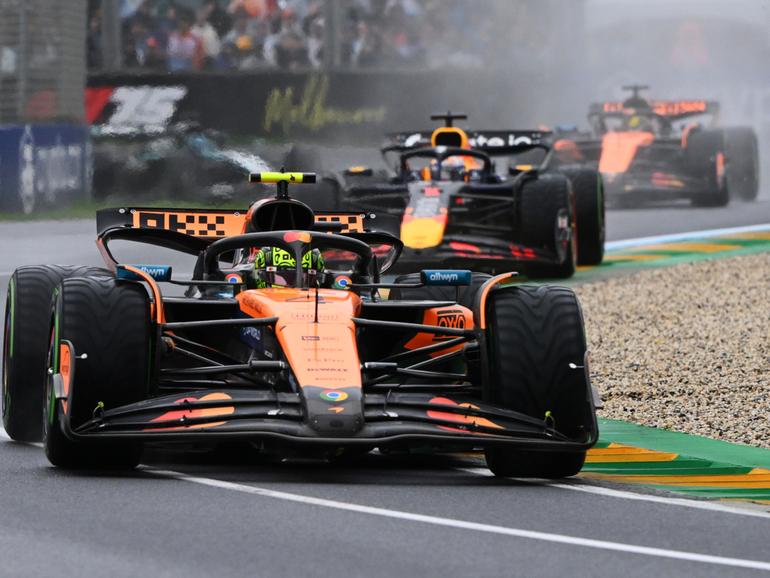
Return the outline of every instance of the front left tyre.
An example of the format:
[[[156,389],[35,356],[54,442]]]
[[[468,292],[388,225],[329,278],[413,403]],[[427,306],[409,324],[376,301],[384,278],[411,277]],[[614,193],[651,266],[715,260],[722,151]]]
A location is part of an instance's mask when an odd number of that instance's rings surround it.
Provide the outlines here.
[[[63,341],[71,343],[77,356],[67,397],[66,404],[56,398],[52,378],[48,380],[46,401],[44,407],[44,447],[46,455],[53,465],[66,468],[134,468],[141,457],[141,444],[127,441],[84,442],[67,438],[62,429],[62,421],[66,417],[73,432],[100,412],[147,399],[152,353],[152,334],[149,300],[145,288],[140,284],[108,278],[74,278],[63,281],[58,290],[50,316],[48,365],[51,377],[61,373],[59,354]]]
[[[42,438],[42,409],[46,378],[46,357],[48,346],[51,303],[54,290],[64,279],[80,276],[99,276],[110,275],[108,271],[96,267],[46,265],[21,267],[15,270],[9,281],[4,322],[2,382],[2,408],[3,426],[11,439],[24,442],[37,442]]]

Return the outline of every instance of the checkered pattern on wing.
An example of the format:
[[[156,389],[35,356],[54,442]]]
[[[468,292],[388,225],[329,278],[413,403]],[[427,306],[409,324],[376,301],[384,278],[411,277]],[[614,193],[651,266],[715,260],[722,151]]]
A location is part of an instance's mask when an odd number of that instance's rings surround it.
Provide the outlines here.
[[[339,232],[345,233],[354,232],[364,232],[364,216],[360,214],[340,214],[334,215],[326,214],[324,215],[315,215],[316,222],[328,222],[341,223],[346,227]]]

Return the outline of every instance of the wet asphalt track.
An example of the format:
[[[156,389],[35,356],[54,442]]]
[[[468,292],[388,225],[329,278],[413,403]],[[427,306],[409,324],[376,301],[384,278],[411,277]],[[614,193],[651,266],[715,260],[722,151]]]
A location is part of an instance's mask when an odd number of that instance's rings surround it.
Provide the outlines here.
[[[713,511],[658,501],[631,499],[543,484],[492,479],[471,458],[366,456],[346,466],[321,463],[276,463],[242,449],[231,455],[202,453],[150,452],[145,461],[150,469],[178,472],[162,475],[145,470],[128,475],[66,473],[49,467],[40,448],[1,440],[0,445],[0,576],[270,576],[619,576],[756,576],[763,570],[744,560],[763,561],[770,570],[770,516],[746,515],[757,510]],[[9,274],[15,266],[43,262],[98,264],[92,221],[0,224],[0,279],[2,303]],[[634,211],[611,211],[607,217],[610,240],[712,228],[770,222],[770,201],[749,205],[737,204],[725,209],[654,208]],[[604,487],[577,480],[570,485],[602,493]],[[180,271],[188,271],[186,263],[173,262]],[[194,481],[182,479],[182,474],[198,477]]]

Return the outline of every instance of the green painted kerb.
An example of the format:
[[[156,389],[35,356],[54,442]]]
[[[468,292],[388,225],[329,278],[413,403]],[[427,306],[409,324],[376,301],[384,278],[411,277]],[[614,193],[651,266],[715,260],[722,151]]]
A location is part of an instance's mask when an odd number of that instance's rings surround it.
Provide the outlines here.
[[[616,420],[600,419],[600,441],[611,442],[669,453],[675,453],[681,456],[747,468],[763,468],[770,469],[770,450],[761,448],[712,439],[705,437],[643,426]]]

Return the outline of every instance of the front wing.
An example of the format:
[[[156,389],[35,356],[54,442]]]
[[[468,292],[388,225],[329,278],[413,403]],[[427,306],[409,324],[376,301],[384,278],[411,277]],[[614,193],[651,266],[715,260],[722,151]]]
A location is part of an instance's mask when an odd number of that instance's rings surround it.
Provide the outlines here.
[[[271,441],[300,446],[369,447],[397,446],[412,443],[425,443],[438,446],[475,448],[497,445],[516,445],[528,448],[559,451],[584,451],[594,445],[598,437],[598,428],[592,406],[590,425],[580,439],[569,439],[547,422],[459,395],[420,393],[372,393],[364,396],[362,425],[357,431],[341,430],[339,435],[331,436],[327,427],[320,432],[303,418],[303,401],[300,394],[223,389],[198,391],[194,394],[172,394],[105,411],[77,428],[71,428],[66,412],[62,411],[61,427],[66,437],[79,442],[95,442],[118,439],[149,441],[207,441],[227,438],[256,441]]]
[[[558,264],[562,262],[555,252],[544,249],[530,247],[496,238],[466,235],[446,235],[439,246],[427,249],[404,249],[393,270],[397,272],[413,271],[417,268],[430,266],[468,268],[476,270],[488,270],[505,271],[523,269],[529,264]]]

